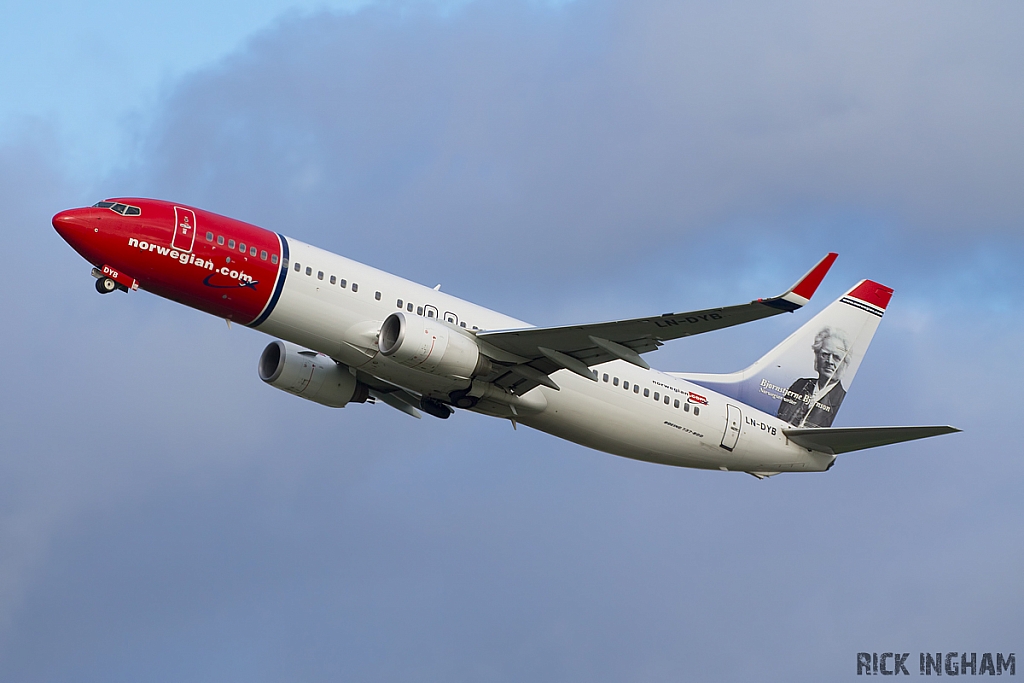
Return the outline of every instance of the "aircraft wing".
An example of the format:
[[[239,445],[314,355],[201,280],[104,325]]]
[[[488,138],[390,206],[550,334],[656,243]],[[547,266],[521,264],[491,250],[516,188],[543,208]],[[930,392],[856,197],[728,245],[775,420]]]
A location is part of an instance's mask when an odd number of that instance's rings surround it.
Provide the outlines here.
[[[558,389],[548,375],[560,369],[567,369],[589,379],[596,379],[588,367],[618,358],[645,368],[650,367],[638,355],[655,350],[664,342],[745,323],[798,309],[807,303],[836,259],[837,254],[829,253],[787,291],[778,296],[727,307],[600,323],[554,327],[537,327],[476,333],[479,340],[520,358],[525,362],[510,366],[507,373],[492,380],[520,395],[540,384]]]
[[[962,431],[950,426],[919,426],[901,427],[890,427],[819,428],[804,428],[782,429],[783,433],[793,442],[803,447],[833,455],[891,444]]]
[[[356,379],[370,387],[370,395],[373,399],[378,400],[398,410],[418,419],[422,416],[417,409],[419,405],[419,397],[403,388],[385,381],[361,370],[356,370]]]

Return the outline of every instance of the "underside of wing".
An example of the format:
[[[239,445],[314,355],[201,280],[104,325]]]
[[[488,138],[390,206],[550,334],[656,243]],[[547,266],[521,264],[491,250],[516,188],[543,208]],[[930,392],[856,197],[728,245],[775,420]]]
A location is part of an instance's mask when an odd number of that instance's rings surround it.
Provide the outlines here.
[[[805,448],[833,455],[962,431],[950,426],[892,426],[887,427],[816,428],[783,429],[783,433],[793,442]]]
[[[378,400],[398,410],[418,419],[421,417],[417,409],[420,404],[420,396],[403,388],[385,381],[361,370],[356,370],[356,379],[369,387],[369,394],[374,400]]]
[[[666,341],[708,332],[796,310],[807,303],[836,259],[837,254],[829,253],[792,287],[781,295],[733,306],[607,322],[567,326],[478,332],[477,338],[493,347],[522,360],[497,367],[492,381],[520,395],[540,384],[556,389],[557,385],[547,376],[560,369],[566,369],[589,379],[597,379],[589,367],[617,359],[623,360],[643,368],[649,367],[639,355],[655,350]]]

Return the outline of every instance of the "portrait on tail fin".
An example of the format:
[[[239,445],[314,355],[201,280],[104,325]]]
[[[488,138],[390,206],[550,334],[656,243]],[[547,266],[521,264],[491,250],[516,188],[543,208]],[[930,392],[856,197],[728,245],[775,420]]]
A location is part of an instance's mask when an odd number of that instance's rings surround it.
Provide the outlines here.
[[[848,336],[843,330],[826,325],[817,333],[811,346],[814,359],[814,367],[817,377],[797,379],[784,394],[779,406],[777,417],[796,427],[830,427],[846,394],[842,379],[851,359],[852,348]]]
[[[757,361],[742,371],[726,374],[672,373],[777,417],[795,428],[831,427],[859,368],[892,294],[890,288],[865,279],[833,302]]]

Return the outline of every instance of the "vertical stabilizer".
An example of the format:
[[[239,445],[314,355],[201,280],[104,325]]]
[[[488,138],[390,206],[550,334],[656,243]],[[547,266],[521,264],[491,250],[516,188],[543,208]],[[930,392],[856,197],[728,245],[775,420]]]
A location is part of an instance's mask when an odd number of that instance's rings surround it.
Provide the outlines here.
[[[870,280],[863,280],[747,369],[728,374],[671,373],[778,417],[796,427],[831,427],[894,290]]]

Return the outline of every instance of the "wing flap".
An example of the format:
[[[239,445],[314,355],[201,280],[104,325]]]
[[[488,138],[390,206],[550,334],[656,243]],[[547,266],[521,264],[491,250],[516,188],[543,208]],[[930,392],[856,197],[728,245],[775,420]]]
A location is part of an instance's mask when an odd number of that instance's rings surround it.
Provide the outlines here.
[[[803,447],[833,455],[940,435],[962,431],[952,426],[891,426],[886,427],[818,428],[804,428],[782,429],[783,433],[793,442]]]

